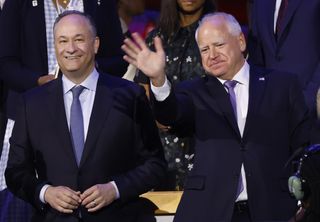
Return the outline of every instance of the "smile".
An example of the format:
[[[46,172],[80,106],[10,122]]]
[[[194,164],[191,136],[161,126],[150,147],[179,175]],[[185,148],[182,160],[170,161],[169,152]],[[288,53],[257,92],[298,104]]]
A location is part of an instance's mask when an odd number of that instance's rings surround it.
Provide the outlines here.
[[[82,56],[65,56],[66,59],[71,60],[77,59],[81,57]]]

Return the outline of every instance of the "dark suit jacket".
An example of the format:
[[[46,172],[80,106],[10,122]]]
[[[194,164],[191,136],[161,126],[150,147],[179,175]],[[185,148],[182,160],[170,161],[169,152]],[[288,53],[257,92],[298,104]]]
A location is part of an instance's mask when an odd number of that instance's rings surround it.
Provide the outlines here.
[[[43,206],[39,200],[39,190],[45,182],[56,186],[63,185],[82,192],[93,185],[103,183],[114,180],[120,192],[120,199],[95,213],[89,213],[84,209],[80,209],[84,221],[138,221],[137,200],[138,195],[147,191],[157,184],[164,175],[165,165],[162,148],[155,123],[143,89],[133,83],[105,74],[100,74],[84,150],[79,167],[77,166],[73,151],[65,113],[62,84],[61,79],[57,79],[42,87],[38,87],[25,94],[17,118],[11,139],[11,144],[8,164],[6,172],[6,179],[9,190],[19,197],[31,203],[37,210],[33,221],[76,221],[76,217],[64,215],[57,212],[48,206]]]
[[[320,20],[320,1],[316,0],[290,0],[283,20],[283,24],[277,39],[275,38],[273,25],[274,21],[275,0],[250,0],[252,3],[250,13],[250,18],[251,26],[248,45],[249,55],[249,60],[254,64],[263,66],[274,69],[281,70],[297,74],[300,82],[304,91],[305,97],[308,107],[315,111],[316,94],[317,90],[320,85],[320,28],[318,24]]]
[[[155,113],[159,122],[168,125],[172,125],[177,132],[185,135],[192,134],[195,139],[195,158],[193,168],[189,175],[185,185],[184,192],[175,217],[175,222],[192,222],[197,221],[206,222],[219,221],[224,222],[231,221],[237,190],[241,166],[243,162],[246,175],[250,212],[253,221],[274,221],[279,220],[286,221],[294,214],[297,206],[296,201],[290,197],[287,187],[288,172],[282,169],[293,150],[308,142],[308,126],[307,109],[298,82],[294,75],[288,75],[284,73],[264,70],[254,70],[250,67],[249,100],[248,112],[243,137],[240,135],[228,95],[220,81],[214,77],[210,76],[186,83],[174,92],[164,102],[155,102]]]
[[[47,49],[45,25],[44,0],[37,0],[37,6],[32,5],[33,0],[11,0],[6,2],[2,12],[0,23],[0,77],[9,88],[18,92],[24,91],[36,86],[38,78],[42,75],[48,74]],[[115,75],[121,76],[125,73],[127,63],[123,62],[122,55],[121,46],[123,38],[116,8],[116,4],[114,0],[102,0],[98,1],[90,0],[83,0],[84,4],[84,10],[87,14],[91,15],[96,24],[98,35],[100,38],[100,47],[96,58],[100,70]],[[8,104],[8,114],[10,118],[14,119],[15,111],[15,103],[18,97],[10,92]]]

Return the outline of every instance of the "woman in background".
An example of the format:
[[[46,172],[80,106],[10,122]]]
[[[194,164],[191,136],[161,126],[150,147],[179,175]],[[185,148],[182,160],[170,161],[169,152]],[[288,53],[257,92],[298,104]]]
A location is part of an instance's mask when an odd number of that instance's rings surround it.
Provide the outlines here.
[[[198,26],[198,22],[205,13],[215,12],[215,5],[213,0],[162,0],[159,23],[155,29],[149,33],[146,39],[147,44],[150,48],[154,48],[152,39],[156,36],[160,36],[166,55],[166,66],[165,70],[168,78],[171,82],[174,85],[182,81],[204,76],[206,72],[202,69],[200,54],[195,38],[195,32]],[[168,173],[167,180],[162,186],[157,189],[161,190],[182,190],[187,172],[192,169],[193,155],[193,141],[189,138],[182,138],[169,132],[170,127],[158,124],[160,130],[160,134],[165,153],[166,160],[168,161]],[[135,81],[143,85],[149,96],[149,80],[140,70],[135,77]]]

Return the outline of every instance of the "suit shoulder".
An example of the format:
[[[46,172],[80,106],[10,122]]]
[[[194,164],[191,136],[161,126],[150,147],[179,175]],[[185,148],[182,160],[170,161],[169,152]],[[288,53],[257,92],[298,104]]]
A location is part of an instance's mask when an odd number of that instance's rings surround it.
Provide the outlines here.
[[[49,88],[55,87],[59,84],[58,81],[60,80],[56,79],[41,86],[37,86],[28,90],[23,93],[23,96],[26,98],[34,98],[41,97],[46,94],[47,91],[51,89]]]
[[[270,69],[260,67],[256,66],[251,66],[250,74],[260,79],[265,79],[269,81],[274,81],[285,84],[285,82],[293,82],[298,81],[298,77],[296,74],[280,70]]]
[[[177,84],[176,87],[178,89],[191,90],[195,88],[197,88],[205,82],[207,81],[208,76],[203,76],[205,77],[195,77],[194,79],[190,80],[185,80]]]
[[[107,86],[110,90],[115,91],[129,91],[136,94],[142,93],[143,90],[144,92],[143,88],[136,83],[123,79],[119,77],[113,76],[109,74],[104,73],[100,73],[100,77],[99,81],[103,84]]]

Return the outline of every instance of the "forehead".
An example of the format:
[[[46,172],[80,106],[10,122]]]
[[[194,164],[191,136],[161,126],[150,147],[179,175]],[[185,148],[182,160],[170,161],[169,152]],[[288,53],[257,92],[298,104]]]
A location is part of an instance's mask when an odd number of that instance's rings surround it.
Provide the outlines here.
[[[226,24],[222,22],[214,20],[210,20],[205,22],[204,22],[199,29],[198,34],[198,41],[200,44],[206,42],[211,41],[209,42],[215,41],[219,41],[227,38],[232,35],[229,32]]]
[[[82,34],[89,32],[90,28],[90,25],[86,18],[80,15],[74,14],[72,15],[68,15],[62,18],[56,25],[54,31],[55,35],[59,36],[60,35]]]

